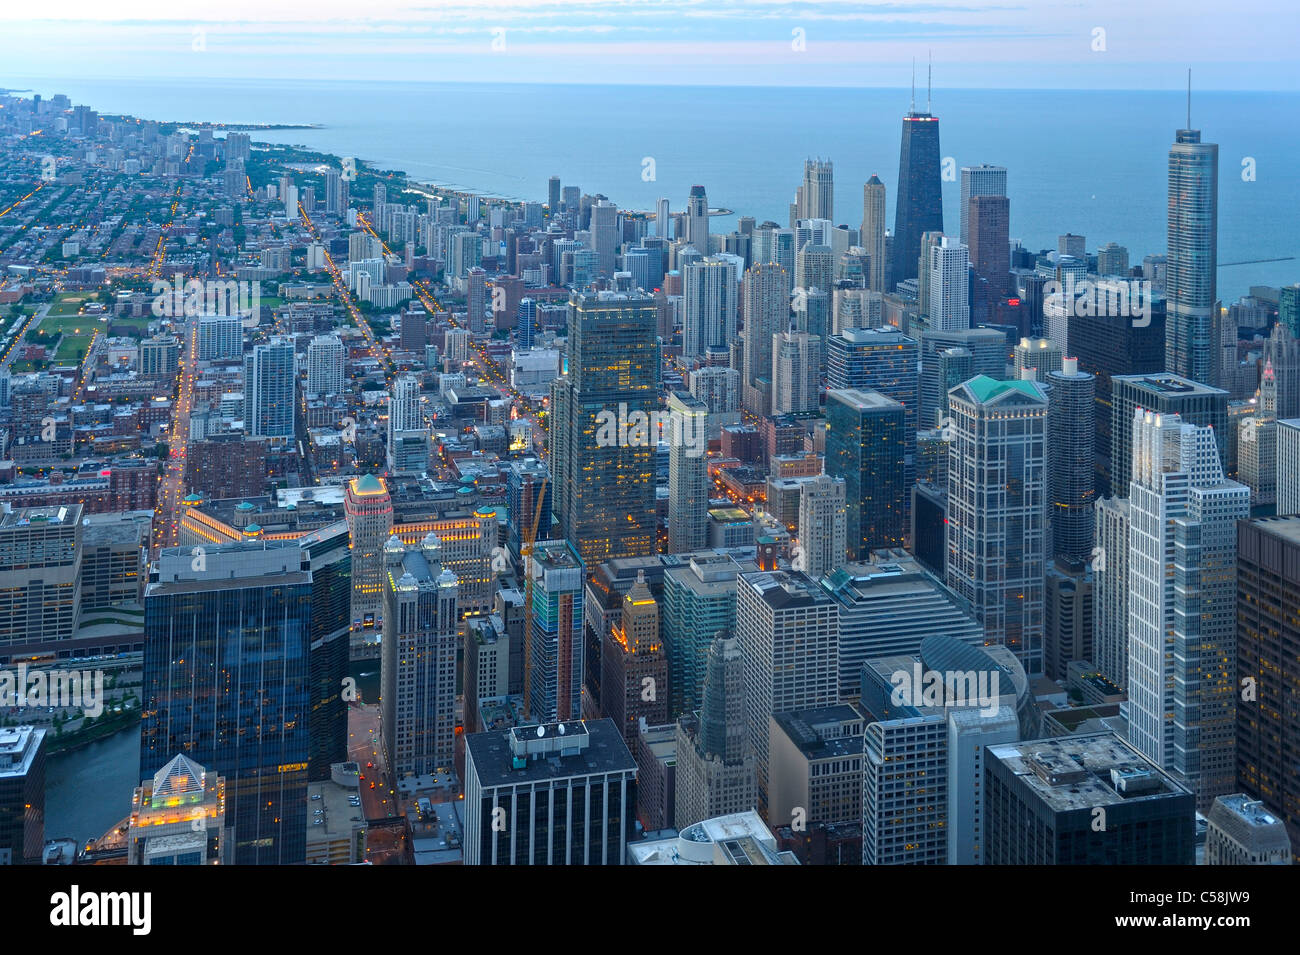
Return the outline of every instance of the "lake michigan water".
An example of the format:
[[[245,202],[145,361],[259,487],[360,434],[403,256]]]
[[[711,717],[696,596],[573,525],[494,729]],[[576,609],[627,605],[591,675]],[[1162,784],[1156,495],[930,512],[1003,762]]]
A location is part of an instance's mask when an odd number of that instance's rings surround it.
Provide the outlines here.
[[[321,129],[255,133],[254,139],[295,144],[404,171],[420,180],[489,195],[545,201],[548,176],[604,194],[624,208],[650,209],[661,195],[681,210],[691,185],[704,184],[712,206],[785,224],[805,157],[831,158],[835,165],[835,222],[860,225],[863,184],[874,172],[886,183],[892,223],[902,114],[909,108],[907,90],[831,88],[669,87],[224,80],[74,80],[13,76],[3,83],[51,95],[60,91],[103,112],[172,121],[322,125]],[[941,124],[941,152],[956,168],[987,162],[1007,166],[1012,235],[1030,249],[1055,248],[1060,233],[1084,234],[1090,251],[1111,240],[1128,247],[1133,264],[1166,247],[1166,159],[1175,130],[1186,123],[1186,99],[1182,92],[936,90],[932,107]],[[1220,151],[1219,295],[1227,303],[1256,286],[1300,282],[1300,260],[1231,266],[1243,261],[1300,256],[1299,93],[1204,92],[1194,94],[1192,122]],[[945,226],[957,232],[959,183],[944,182]],[[646,158],[653,159],[654,181],[643,179]],[[713,228],[730,231],[731,220],[723,218]]]

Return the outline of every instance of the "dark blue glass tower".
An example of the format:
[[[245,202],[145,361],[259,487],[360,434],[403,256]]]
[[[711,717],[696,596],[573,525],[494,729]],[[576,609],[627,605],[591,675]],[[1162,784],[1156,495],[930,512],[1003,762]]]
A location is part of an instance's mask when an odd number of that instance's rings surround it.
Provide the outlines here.
[[[303,864],[305,857],[311,695],[309,673],[311,626],[312,574],[297,541],[229,544],[207,548],[167,548],[152,566],[145,598],[145,638],[140,776],[149,778],[179,752],[227,779],[227,824],[233,828],[233,864]]]
[[[892,293],[899,282],[917,277],[922,235],[926,232],[943,232],[941,185],[941,167],[938,118],[931,115],[927,106],[926,112],[919,112],[913,107],[903,119],[894,235],[892,249],[891,278],[888,288]]]

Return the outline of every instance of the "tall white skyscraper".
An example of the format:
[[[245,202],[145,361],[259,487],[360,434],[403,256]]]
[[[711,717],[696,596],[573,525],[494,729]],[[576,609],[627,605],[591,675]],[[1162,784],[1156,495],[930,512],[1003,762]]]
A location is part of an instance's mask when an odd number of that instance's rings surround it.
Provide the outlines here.
[[[800,490],[798,531],[799,561],[796,567],[815,579],[819,579],[847,562],[847,526],[846,483],[844,479],[823,474],[804,481]]]
[[[938,244],[930,247],[929,294],[928,304],[931,329],[939,331],[955,331],[970,328],[968,264],[968,246],[945,234]]]
[[[616,204],[607,200],[601,200],[592,206],[590,231],[592,238],[592,248],[597,253],[599,271],[606,275],[614,275],[617,250],[619,245],[618,212]]]
[[[972,196],[988,195],[995,196],[1007,196],[1007,172],[1006,167],[984,164],[971,167],[962,167],[960,182],[960,242],[969,246],[971,242],[969,227],[969,201]]]
[[[655,235],[666,240],[670,240],[674,237],[670,209],[670,202],[668,198],[657,199]]]
[[[861,243],[866,249],[869,256],[868,288],[873,292],[884,293],[888,273],[888,266],[885,255],[886,211],[886,186],[874,173],[864,186],[863,213]]]
[[[682,422],[681,431],[675,435],[669,449],[669,508],[668,521],[669,553],[688,553],[706,547],[709,492],[710,485],[704,444],[708,427],[708,406],[700,399],[686,392],[673,392],[668,399],[669,419]]]
[[[688,196],[685,241],[707,256],[710,252],[708,202],[705,188],[701,185],[693,185]]]
[[[711,348],[728,348],[737,334],[736,305],[737,287],[734,266],[728,261],[712,257],[689,263],[683,270],[683,296],[684,310],[682,355],[688,358],[700,358]]]
[[[790,311],[789,288],[790,278],[783,267],[771,261],[763,262],[756,258],[756,263],[745,274],[742,284],[742,296],[744,320],[744,335],[743,404],[753,413],[762,415],[770,412],[772,376],[772,345],[775,335],[788,328]]]
[[[1245,486],[1225,478],[1212,428],[1185,424],[1180,417],[1136,409],[1133,420],[1132,475],[1130,486],[1128,695],[1127,712],[1130,744],[1196,791],[1198,811],[1207,812],[1215,797],[1235,791],[1236,625],[1236,521],[1249,517],[1250,493]]]
[[[291,222],[296,221],[299,216],[299,192],[297,186],[289,184],[284,193],[284,206],[286,219]]]
[[[291,338],[276,338],[267,343],[257,345],[245,363],[246,374],[245,393],[247,406],[252,408],[250,434],[255,437],[292,438],[294,434],[295,402],[295,354]]]
[[[802,219],[816,218],[829,220],[833,219],[833,164],[830,160],[806,159],[804,163],[802,182],[798,190],[796,204],[797,218]]]
[[[838,659],[839,628],[837,602],[808,575],[775,571],[742,574],[737,577],[735,633],[744,657],[745,694],[750,738],[756,758],[761,809],[767,806],[770,724],[773,713],[833,705],[839,698]]]
[[[342,341],[336,335],[322,335],[313,338],[307,349],[307,393],[320,395],[333,394],[342,394],[344,389],[344,349]]]
[[[821,337],[798,331],[789,331],[775,334],[772,339],[772,415],[814,411],[819,407],[818,399],[822,342]]]
[[[1093,609],[1095,662],[1103,675],[1121,689],[1126,688],[1128,671],[1129,503],[1127,498],[1110,497],[1099,500],[1096,505],[1096,542],[1091,560],[1094,577]]]
[[[949,391],[951,426],[948,479],[949,505],[946,540],[948,585],[972,603],[989,641],[1012,649],[1031,678],[1043,672],[1047,501],[1046,448],[1047,398],[1038,385],[1027,380],[999,381],[981,374]]]
[[[394,381],[389,404],[387,462],[391,473],[407,475],[424,473],[428,467],[428,430],[425,426],[418,379],[411,375],[404,375]]]

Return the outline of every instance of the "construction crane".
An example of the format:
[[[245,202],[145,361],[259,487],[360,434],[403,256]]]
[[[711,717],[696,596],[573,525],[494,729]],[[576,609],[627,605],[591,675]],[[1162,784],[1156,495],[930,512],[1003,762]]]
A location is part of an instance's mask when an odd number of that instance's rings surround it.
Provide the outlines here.
[[[524,642],[524,659],[523,712],[525,721],[530,718],[531,701],[532,637],[532,610],[533,576],[531,572],[531,561],[550,475],[548,471],[542,481],[534,502],[535,510],[526,538],[522,541],[520,550],[525,575]]]

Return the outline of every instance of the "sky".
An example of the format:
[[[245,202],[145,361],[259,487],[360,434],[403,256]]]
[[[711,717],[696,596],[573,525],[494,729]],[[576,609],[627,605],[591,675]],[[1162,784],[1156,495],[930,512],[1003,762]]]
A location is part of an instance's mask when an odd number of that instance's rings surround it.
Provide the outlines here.
[[[374,7],[355,0],[48,0],[39,4],[0,4],[0,88],[37,77],[116,78],[287,78],[547,83],[906,87],[916,60],[920,86],[932,55],[935,88],[1066,89],[1171,89],[1183,86],[1188,65],[1194,67],[1196,87],[1208,90],[1299,90],[1294,41],[1300,34],[1300,4],[1289,0],[1023,0],[445,0],[388,0]]]

